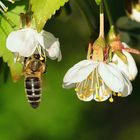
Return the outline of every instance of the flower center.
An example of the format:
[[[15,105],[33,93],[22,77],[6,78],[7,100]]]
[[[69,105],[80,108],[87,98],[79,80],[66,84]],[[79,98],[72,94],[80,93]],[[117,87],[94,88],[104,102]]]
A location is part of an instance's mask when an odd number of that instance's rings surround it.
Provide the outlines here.
[[[99,101],[103,101],[105,96],[110,96],[110,92],[111,93],[108,87],[107,89],[105,84],[99,75],[97,71],[97,69],[96,67],[95,71],[94,71],[83,81],[79,83],[77,83],[75,90],[76,91],[78,96],[80,99],[85,100],[91,97],[92,96],[94,96],[95,99]]]
[[[88,100],[88,99],[93,97],[96,100],[100,102],[101,101],[103,101],[107,99],[108,97],[110,102],[113,102],[114,100],[112,96],[114,96],[112,95],[120,97],[123,95],[120,93],[116,93],[114,92],[109,88],[107,86],[101,78],[98,72],[98,70],[96,67],[95,71],[92,72],[85,80],[81,82],[76,84],[76,86],[75,91],[77,92],[77,96],[82,100]]]

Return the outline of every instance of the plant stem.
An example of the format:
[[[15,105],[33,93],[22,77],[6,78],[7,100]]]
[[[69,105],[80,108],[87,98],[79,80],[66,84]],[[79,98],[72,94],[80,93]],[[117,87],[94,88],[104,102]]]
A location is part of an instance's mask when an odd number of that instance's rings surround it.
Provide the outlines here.
[[[101,2],[100,7],[100,28],[99,37],[100,35],[103,39],[104,37],[104,13],[103,2]]]
[[[108,0],[104,0],[104,3],[107,15],[109,21],[110,27],[113,26],[113,22],[111,14],[109,8],[107,1]]]

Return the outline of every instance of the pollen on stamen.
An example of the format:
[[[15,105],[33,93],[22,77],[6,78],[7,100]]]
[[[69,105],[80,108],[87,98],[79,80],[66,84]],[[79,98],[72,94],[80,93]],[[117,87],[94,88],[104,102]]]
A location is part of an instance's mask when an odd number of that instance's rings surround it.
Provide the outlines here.
[[[106,90],[103,90],[103,94],[106,96],[110,95],[109,94]]]
[[[79,90],[79,88],[75,88],[75,91],[78,92]]]
[[[99,97],[99,101],[103,101],[104,98],[103,97]]]
[[[92,88],[90,88],[89,91],[92,92],[95,90]]]
[[[80,99],[85,100],[86,98],[86,96],[82,93],[80,93],[79,96]]]
[[[94,79],[93,78],[91,74],[88,78],[90,80]]]
[[[111,103],[115,101],[114,100],[111,96],[111,98],[109,98],[109,100]]]
[[[123,95],[120,93],[118,93],[117,96],[120,97]]]

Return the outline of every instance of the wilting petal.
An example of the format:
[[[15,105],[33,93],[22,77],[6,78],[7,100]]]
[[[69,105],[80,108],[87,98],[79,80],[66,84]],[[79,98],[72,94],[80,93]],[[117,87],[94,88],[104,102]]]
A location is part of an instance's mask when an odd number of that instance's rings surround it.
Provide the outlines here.
[[[132,85],[130,81],[125,74],[126,73],[122,73],[124,79],[125,85],[123,91],[121,93],[123,98],[124,97],[125,97],[131,94],[132,90]]]
[[[123,91],[121,90],[124,88],[124,84],[123,77],[117,66],[114,64],[113,63],[107,64],[100,62],[98,69],[99,73],[101,77],[105,83],[112,91],[117,92]]]
[[[82,81],[86,79],[91,72],[95,70],[94,69],[97,67],[97,63],[92,61],[93,60],[83,60],[81,61],[73,66],[73,67],[69,69],[65,75],[63,81],[65,87],[65,85],[67,86],[72,83],[77,83]]]
[[[34,30],[30,28],[25,28],[27,29],[23,29],[16,31],[14,31],[10,33],[7,39],[6,44],[7,47],[10,51],[19,53],[20,56],[28,57],[32,55],[36,48],[37,44],[36,36],[37,34],[36,30]]]
[[[41,46],[47,51],[48,57],[49,57],[53,60],[58,58],[58,61],[60,61],[62,57],[60,48],[60,44],[58,38],[55,38],[55,36],[49,32],[47,32],[43,30],[42,32],[38,34],[38,41]]]
[[[96,92],[98,93],[93,94],[93,97],[95,101],[100,102],[105,101],[110,97],[111,93],[110,89],[104,84],[101,86],[100,85],[99,91]]]

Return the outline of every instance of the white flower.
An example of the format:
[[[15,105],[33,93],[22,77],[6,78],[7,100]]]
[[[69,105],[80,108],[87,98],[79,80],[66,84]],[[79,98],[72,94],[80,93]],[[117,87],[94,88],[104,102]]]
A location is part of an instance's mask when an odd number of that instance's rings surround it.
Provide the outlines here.
[[[30,57],[37,49],[39,50],[44,49],[43,50],[48,57],[53,60],[58,58],[58,61],[60,61],[62,57],[60,47],[59,40],[53,36],[54,35],[50,33],[45,31],[44,30],[39,33],[35,30],[31,28],[25,28],[23,29],[19,29],[21,30],[11,32],[8,37],[6,43],[7,48],[11,51],[15,53],[19,53],[20,56],[25,57]],[[41,49],[40,48],[41,46]]]
[[[127,63],[123,62],[124,61],[115,54],[114,55],[112,59],[112,61],[116,62],[116,64],[121,71],[122,71],[128,76],[129,80],[134,80],[137,75],[138,72],[137,67],[135,61],[132,56],[129,52],[125,51],[125,49],[122,49],[122,53],[126,56],[127,60]],[[124,48],[128,48],[128,45],[126,43],[122,43],[124,47]]]
[[[118,67],[113,63],[111,63],[107,64],[103,62],[99,62],[91,60],[83,60],[76,64],[71,68],[68,71],[65,75],[63,81],[63,87],[66,88],[76,87],[75,90],[79,99],[85,101],[89,101],[93,99],[100,102],[108,99],[108,97],[111,102],[113,101],[112,95],[117,95],[123,97],[125,97],[131,94],[132,90],[132,86],[126,75],[118,69]]]
[[[135,8],[132,8],[132,14],[131,12],[130,17],[133,21],[134,20],[138,22],[140,22],[140,11]]]

